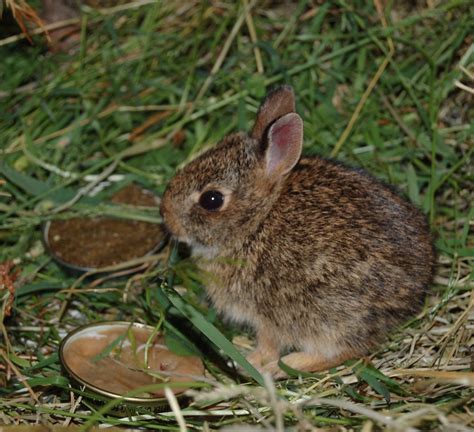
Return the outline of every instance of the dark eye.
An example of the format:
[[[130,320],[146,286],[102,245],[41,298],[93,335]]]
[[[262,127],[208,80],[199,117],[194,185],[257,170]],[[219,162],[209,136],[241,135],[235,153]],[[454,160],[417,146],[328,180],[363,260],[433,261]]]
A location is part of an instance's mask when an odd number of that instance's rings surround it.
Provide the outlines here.
[[[209,190],[201,194],[199,199],[199,203],[205,210],[212,211],[216,211],[220,209],[224,203],[224,196],[221,192],[213,190]]]

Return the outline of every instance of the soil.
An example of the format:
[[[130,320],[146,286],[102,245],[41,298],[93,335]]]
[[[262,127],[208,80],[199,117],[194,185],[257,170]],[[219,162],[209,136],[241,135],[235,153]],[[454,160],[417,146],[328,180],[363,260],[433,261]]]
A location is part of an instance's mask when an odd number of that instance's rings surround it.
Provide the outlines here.
[[[204,368],[200,358],[193,356],[180,356],[169,351],[165,345],[162,335],[156,335],[152,341],[148,342],[151,330],[126,325],[116,326],[105,325],[97,328],[92,327],[84,331],[84,335],[79,334],[75,336],[63,347],[63,361],[76,377],[92,386],[118,395],[122,395],[129,391],[148,385],[166,382],[187,382],[194,381],[195,377],[204,375]],[[149,393],[134,395],[138,397],[159,397],[164,396],[164,389],[158,389]],[[189,388],[169,385],[175,394],[181,393]],[[113,345],[117,345],[108,353],[107,352]]]
[[[48,244],[54,256],[67,263],[79,267],[89,269],[100,268],[113,265],[144,256],[154,250],[164,237],[164,231],[160,225],[146,222],[105,217],[95,218],[76,218],[53,221],[50,225],[48,233]],[[158,207],[157,198],[150,192],[132,184],[116,193],[111,199],[112,203],[133,205],[137,206]]]

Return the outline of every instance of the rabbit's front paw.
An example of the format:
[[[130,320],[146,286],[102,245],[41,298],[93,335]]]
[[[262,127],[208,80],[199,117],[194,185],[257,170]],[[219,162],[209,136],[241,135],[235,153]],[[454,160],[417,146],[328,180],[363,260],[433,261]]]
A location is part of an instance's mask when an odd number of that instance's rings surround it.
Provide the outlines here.
[[[248,362],[252,364],[256,369],[260,369],[266,364],[273,361],[279,357],[279,354],[277,350],[262,349],[261,347],[257,347],[256,349],[249,354],[246,358]]]
[[[271,375],[274,380],[277,380],[287,378],[288,376],[279,366],[279,360],[274,360],[264,365],[263,367],[259,368],[259,372],[263,374],[265,373]]]

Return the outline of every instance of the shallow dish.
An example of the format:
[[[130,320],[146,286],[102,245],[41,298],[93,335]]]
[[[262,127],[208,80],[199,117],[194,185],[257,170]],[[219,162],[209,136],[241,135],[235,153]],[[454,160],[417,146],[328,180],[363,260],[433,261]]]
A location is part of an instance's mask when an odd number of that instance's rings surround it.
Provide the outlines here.
[[[191,387],[193,382],[204,375],[204,367],[200,358],[193,356],[180,356],[169,351],[165,345],[161,334],[156,334],[154,328],[143,324],[118,321],[100,322],[79,327],[67,335],[62,341],[59,348],[59,355],[62,366],[74,381],[100,395],[115,399],[120,398],[126,403],[147,406],[167,405],[167,400],[164,396],[164,387],[165,381],[174,394],[178,396]],[[146,387],[147,392],[140,393],[141,387]],[[163,384],[152,388],[154,384]]]
[[[160,225],[147,222],[121,219],[110,217],[78,217],[65,220],[50,221],[45,224],[43,230],[43,241],[48,252],[58,264],[71,274],[76,275],[119,264],[156,253],[165,245],[168,236],[165,229]],[[156,206],[158,211],[158,198],[150,191],[133,184],[130,184],[113,195],[111,203],[151,207]]]

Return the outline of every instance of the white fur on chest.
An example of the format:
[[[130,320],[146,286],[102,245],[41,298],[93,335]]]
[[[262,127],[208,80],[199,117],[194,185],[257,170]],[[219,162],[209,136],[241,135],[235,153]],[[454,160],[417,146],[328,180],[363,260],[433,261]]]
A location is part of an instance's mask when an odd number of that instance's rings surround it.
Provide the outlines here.
[[[192,256],[195,257],[200,257],[208,260],[216,258],[219,252],[217,248],[215,247],[211,247],[196,243],[195,244],[191,243],[192,252]]]

